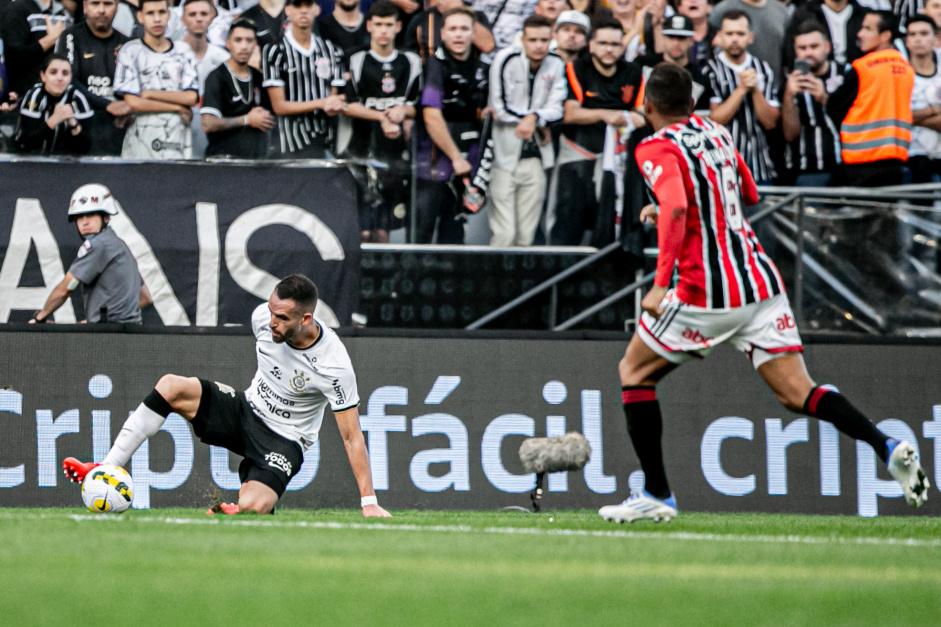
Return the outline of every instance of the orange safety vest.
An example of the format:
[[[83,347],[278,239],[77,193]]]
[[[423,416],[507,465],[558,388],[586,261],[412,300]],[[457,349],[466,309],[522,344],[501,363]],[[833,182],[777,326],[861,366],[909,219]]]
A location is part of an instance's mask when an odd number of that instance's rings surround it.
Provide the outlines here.
[[[896,49],[890,49],[870,53],[853,62],[852,67],[856,70],[859,80],[858,94],[841,126],[842,161],[849,164],[866,163],[888,159],[907,160],[912,126],[911,98],[915,76],[913,68]]]

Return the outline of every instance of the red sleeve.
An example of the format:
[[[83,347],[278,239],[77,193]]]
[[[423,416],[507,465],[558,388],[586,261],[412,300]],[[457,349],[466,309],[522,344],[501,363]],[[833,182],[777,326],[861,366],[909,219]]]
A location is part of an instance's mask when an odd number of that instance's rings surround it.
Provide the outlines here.
[[[759,201],[757,186],[752,174],[742,157],[736,149],[737,167],[741,182],[741,189],[742,199],[746,207],[757,205]]]
[[[681,164],[680,156],[669,141],[654,141],[645,143],[638,147],[635,153],[641,171],[656,198],[659,209],[657,224],[659,250],[656,275],[654,281],[655,285],[668,288],[685,236],[686,217],[689,207]]]

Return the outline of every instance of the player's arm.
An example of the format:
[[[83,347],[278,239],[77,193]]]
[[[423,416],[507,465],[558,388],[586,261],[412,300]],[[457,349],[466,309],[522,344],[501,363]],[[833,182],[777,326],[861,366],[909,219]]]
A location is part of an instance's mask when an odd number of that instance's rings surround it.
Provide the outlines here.
[[[139,292],[139,308],[143,309],[153,303],[152,296],[148,289],[146,285],[142,285]]]
[[[678,259],[685,235],[686,221],[689,205],[681,167],[680,156],[663,144],[667,142],[652,142],[640,145],[635,153],[638,164],[659,205],[659,213],[657,221],[657,235],[659,251],[654,285],[642,301],[642,308],[656,318],[660,313],[659,307],[668,290],[675,265]]]
[[[197,104],[198,98],[198,91],[193,90],[175,91],[149,90],[141,90],[140,97],[150,100],[187,107],[191,107]]]
[[[490,53],[496,48],[495,39],[490,29],[479,21],[475,21],[473,29],[473,36],[472,40],[473,44],[481,53],[486,54]]]
[[[743,202],[743,206],[748,207],[757,205],[759,201],[759,197],[756,182],[750,170],[742,157],[736,148],[737,169],[740,179],[740,189]]]
[[[63,279],[53,290],[50,294],[43,308],[36,313],[29,323],[42,323],[47,322],[47,319],[65,303],[79,284],[78,279],[71,274],[67,272]]]
[[[346,410],[335,412],[335,416],[341,436],[343,440],[352,470],[358,486],[361,497],[376,497],[372,482],[369,460],[364,437],[360,427],[358,409],[354,407]],[[364,517],[392,517],[389,513],[377,504],[363,506],[362,511]]]
[[[384,112],[368,108],[357,102],[352,102],[347,105],[346,117],[348,117],[379,122],[382,122],[385,118]]]

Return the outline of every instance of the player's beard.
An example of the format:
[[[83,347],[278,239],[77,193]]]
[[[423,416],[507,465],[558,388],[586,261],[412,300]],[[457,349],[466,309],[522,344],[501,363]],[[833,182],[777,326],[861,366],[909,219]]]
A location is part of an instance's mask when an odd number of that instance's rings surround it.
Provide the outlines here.
[[[279,336],[275,335],[274,331],[272,329],[272,340],[276,343],[285,343],[292,344],[296,338],[299,332],[299,327],[296,327],[287,331],[283,334]]]

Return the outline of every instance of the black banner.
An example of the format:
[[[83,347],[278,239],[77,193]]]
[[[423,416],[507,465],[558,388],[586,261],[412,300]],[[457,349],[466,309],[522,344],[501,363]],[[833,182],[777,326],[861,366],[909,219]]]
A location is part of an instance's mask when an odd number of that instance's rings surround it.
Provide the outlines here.
[[[110,225],[129,246],[154,300],[153,306],[144,319],[171,326],[245,324],[260,299],[267,299],[278,279],[292,273],[304,273],[317,282],[323,303],[316,313],[330,325],[348,325],[358,305],[360,257],[355,184],[346,167],[293,167],[275,164],[248,166],[201,163],[148,163],[144,164],[16,161],[0,163],[0,321],[25,321],[42,306],[52,287],[60,281],[74,259],[81,241],[75,226],[66,220],[71,194],[84,183],[102,183],[111,190],[121,209]],[[55,322],[66,323],[83,319],[78,293],[56,313]]]
[[[388,508],[483,509],[528,505],[535,477],[524,473],[517,452],[523,438],[581,431],[594,449],[589,464],[581,472],[550,475],[543,503],[546,508],[593,508],[622,500],[643,480],[626,432],[616,368],[627,341],[487,339],[436,339],[349,337],[344,339],[358,373],[361,418],[379,501]],[[851,441],[827,423],[792,414],[780,407],[743,356],[727,348],[671,374],[657,389],[664,415],[664,444],[667,472],[682,511],[752,511],[863,515],[941,515],[941,392],[935,380],[941,369],[941,351],[932,346],[807,346],[808,367],[817,382],[835,384],[888,434],[915,442],[932,483],[927,505],[914,511],[901,500],[901,491],[869,446]],[[81,503],[78,488],[64,480],[60,461],[66,456],[101,460],[125,419],[165,372],[207,378],[245,389],[256,367],[251,336],[232,336],[6,332],[0,340],[0,506],[74,506]],[[134,507],[209,506],[214,489],[238,490],[237,457],[198,442],[182,417],[171,415],[163,429],[137,452],[129,466],[135,482]],[[294,507],[358,507],[358,493],[335,422],[328,411],[319,442],[310,449],[283,502]]]

